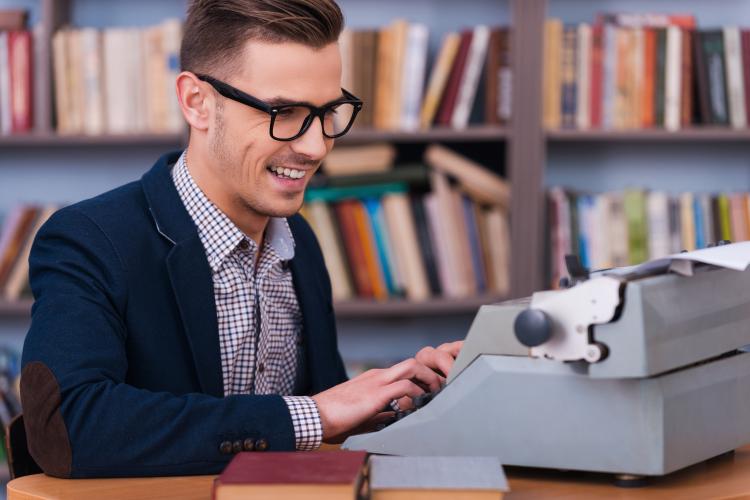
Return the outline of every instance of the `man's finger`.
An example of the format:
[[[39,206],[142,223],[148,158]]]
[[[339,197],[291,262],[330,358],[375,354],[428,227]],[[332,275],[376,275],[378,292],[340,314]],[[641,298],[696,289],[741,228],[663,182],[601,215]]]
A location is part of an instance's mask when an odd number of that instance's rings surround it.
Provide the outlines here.
[[[399,400],[405,397],[413,398],[425,393],[424,390],[409,380],[405,380],[401,379],[394,382],[383,387],[382,397],[388,401]]]
[[[437,391],[441,386],[441,380],[439,375],[435,373],[432,369],[412,358],[399,363],[384,371],[383,373],[386,383],[390,383],[402,379],[410,379],[425,387],[430,391]]]
[[[460,351],[463,346],[464,341],[460,340],[461,341],[456,341],[448,343],[441,344],[437,349],[441,351],[445,351],[449,353],[453,358],[457,357]]]
[[[416,360],[422,364],[434,370],[438,370],[443,375],[447,376],[452,368],[454,361],[454,357],[447,351],[428,347],[419,351],[416,356]]]

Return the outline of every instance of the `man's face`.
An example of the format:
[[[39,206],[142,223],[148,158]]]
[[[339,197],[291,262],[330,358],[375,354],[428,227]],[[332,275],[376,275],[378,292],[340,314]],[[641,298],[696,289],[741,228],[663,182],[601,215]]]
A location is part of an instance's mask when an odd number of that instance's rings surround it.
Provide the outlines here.
[[[333,140],[326,138],[322,133],[320,120],[316,118],[304,135],[292,141],[284,142],[271,138],[269,131],[271,117],[266,113],[217,95],[217,106],[214,123],[209,128],[209,147],[214,160],[216,178],[229,202],[238,208],[273,217],[288,217],[297,212],[302,205],[304,190],[312,176],[333,145]],[[241,59],[241,70],[225,79],[227,83],[270,104],[280,104],[284,102],[305,102],[319,106],[341,98],[341,61],[338,45],[334,43],[319,50],[293,43],[272,44],[258,41],[248,41]],[[290,169],[292,176],[281,176],[272,170]]]

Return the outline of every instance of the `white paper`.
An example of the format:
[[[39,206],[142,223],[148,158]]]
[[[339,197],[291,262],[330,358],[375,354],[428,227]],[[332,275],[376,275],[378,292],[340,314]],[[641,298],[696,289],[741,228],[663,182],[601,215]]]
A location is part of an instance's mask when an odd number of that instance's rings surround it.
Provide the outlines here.
[[[691,266],[682,261],[702,263],[735,270],[744,271],[750,266],[750,241],[722,245],[704,249],[670,255],[666,258],[672,260],[672,265],[669,269],[682,274],[693,274],[686,272]]]

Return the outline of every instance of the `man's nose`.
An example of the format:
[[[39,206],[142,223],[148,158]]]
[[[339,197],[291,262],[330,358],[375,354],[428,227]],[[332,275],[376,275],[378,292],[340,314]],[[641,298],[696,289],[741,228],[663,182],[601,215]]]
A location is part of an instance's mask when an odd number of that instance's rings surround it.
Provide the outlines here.
[[[303,135],[293,141],[291,147],[294,152],[300,154],[304,155],[312,160],[320,160],[324,158],[328,151],[328,143],[333,140],[326,138],[323,134],[322,123],[318,118],[314,118],[309,127]]]

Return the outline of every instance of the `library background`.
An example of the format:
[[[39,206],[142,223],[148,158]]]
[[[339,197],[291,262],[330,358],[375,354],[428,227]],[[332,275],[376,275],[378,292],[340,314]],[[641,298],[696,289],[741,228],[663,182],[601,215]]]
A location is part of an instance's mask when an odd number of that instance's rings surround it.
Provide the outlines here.
[[[742,0],[473,0],[462,2],[443,0],[339,0],[348,24],[341,40],[344,69],[343,86],[367,102],[354,130],[340,140],[309,190],[303,212],[318,234],[333,281],[341,351],[351,374],[412,356],[421,346],[463,338],[479,306],[557,285],[564,253],[575,253],[590,269],[625,265],[722,240],[750,240],[750,30],[750,3]],[[172,93],[186,0],[0,0],[0,403],[0,419],[5,421],[18,409],[16,387],[20,351],[30,319],[31,301],[27,280],[29,246],[35,232],[53,210],[139,178],[163,152],[184,147],[187,133]]]

